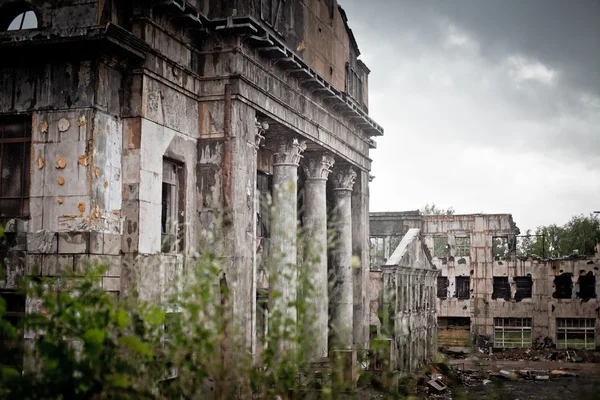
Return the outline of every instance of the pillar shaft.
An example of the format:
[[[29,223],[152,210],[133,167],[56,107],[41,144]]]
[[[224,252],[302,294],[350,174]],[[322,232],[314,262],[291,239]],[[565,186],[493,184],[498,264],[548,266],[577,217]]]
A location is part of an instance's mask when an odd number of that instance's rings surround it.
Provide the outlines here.
[[[273,174],[273,195],[271,244],[270,249],[269,281],[271,293],[278,292],[277,296],[271,296],[269,305],[270,313],[274,318],[270,320],[272,332],[279,332],[282,336],[287,331],[285,336],[293,338],[295,334],[297,315],[295,303],[297,298],[297,248],[296,244],[297,216],[297,170],[305,145],[296,139],[281,139],[277,144],[274,155]],[[292,348],[293,343],[286,339],[282,339],[279,344],[282,350]]]
[[[316,153],[306,157],[303,167],[306,175],[306,180],[304,184],[304,214],[303,218],[308,257],[306,256],[307,280],[310,287],[308,291],[307,317],[305,325],[305,336],[311,338],[307,348],[309,361],[316,361],[327,356],[328,352],[328,277],[327,254],[327,219],[326,186],[327,178],[334,161],[332,155]]]
[[[330,296],[331,320],[333,347],[349,349],[353,344],[353,285],[352,262],[352,213],[351,204],[352,190],[357,173],[350,167],[338,171],[333,174],[333,186],[334,208],[332,216],[333,229],[335,230],[335,235],[332,252],[332,263],[331,268],[333,285]]]

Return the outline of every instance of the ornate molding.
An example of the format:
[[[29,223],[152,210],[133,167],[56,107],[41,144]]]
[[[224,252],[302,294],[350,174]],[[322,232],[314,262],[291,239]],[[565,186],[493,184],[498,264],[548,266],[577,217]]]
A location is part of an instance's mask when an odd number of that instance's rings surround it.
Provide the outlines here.
[[[334,171],[332,181],[334,190],[341,190],[352,191],[357,175],[357,173],[353,167],[345,167],[338,170]]]
[[[265,132],[269,129],[269,125],[266,121],[260,122],[257,117],[255,120],[255,125],[257,129],[254,140],[254,145],[256,152],[260,148],[263,143],[263,141],[265,138]]]
[[[306,148],[305,141],[300,141],[296,138],[282,138],[276,143],[274,154],[274,166],[281,165],[287,165],[298,166],[302,157],[302,153]]]
[[[327,180],[329,173],[330,173],[335,161],[333,156],[328,153],[309,153],[305,158],[302,167],[305,172],[307,180]]]

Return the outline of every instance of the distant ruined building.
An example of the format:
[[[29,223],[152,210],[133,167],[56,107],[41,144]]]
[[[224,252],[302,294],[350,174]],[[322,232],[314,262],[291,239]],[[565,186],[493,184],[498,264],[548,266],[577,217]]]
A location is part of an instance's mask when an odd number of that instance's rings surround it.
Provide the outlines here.
[[[482,349],[549,346],[566,349],[597,349],[600,345],[600,329],[597,294],[600,290],[598,278],[600,259],[598,248],[594,257],[575,255],[554,259],[517,255],[517,243],[520,233],[510,214],[482,214],[425,216],[416,211],[371,213],[371,271],[385,268],[402,238],[416,228],[420,229],[420,240],[431,256],[431,262],[439,273],[434,286],[437,299],[437,345],[467,347],[475,344]],[[408,309],[415,309],[414,301],[410,296],[402,299],[409,302]],[[371,292],[371,301],[377,301],[377,290]],[[372,321],[377,311],[371,306]],[[379,295],[379,299],[384,298],[384,289]]]
[[[243,336],[247,351],[259,355],[270,307],[282,305],[265,300],[273,289],[282,293],[280,304],[297,296],[294,278],[270,283],[263,267],[273,254],[285,254],[283,262],[295,263],[302,255],[297,252],[295,233],[298,225],[320,246],[320,261],[309,271],[315,291],[317,317],[311,332],[317,345],[309,360],[323,360],[333,348],[350,352],[369,348],[369,192],[370,150],[376,146],[373,137],[383,135],[383,129],[368,116],[368,68],[358,58],[360,53],[345,14],[335,1],[179,0],[1,1],[0,13],[0,218],[7,234],[1,254],[6,275],[0,287],[15,320],[25,311],[25,300],[14,292],[18,279],[28,273],[45,276],[55,276],[65,267],[79,270],[93,262],[110,266],[102,280],[104,290],[120,295],[136,284],[142,299],[162,302],[167,285],[193,263],[212,235],[218,239],[210,245],[221,253],[233,322]],[[335,247],[326,248],[328,222],[335,229]],[[273,200],[272,216],[260,203],[268,194]],[[336,290],[330,297],[327,283],[336,283]]]

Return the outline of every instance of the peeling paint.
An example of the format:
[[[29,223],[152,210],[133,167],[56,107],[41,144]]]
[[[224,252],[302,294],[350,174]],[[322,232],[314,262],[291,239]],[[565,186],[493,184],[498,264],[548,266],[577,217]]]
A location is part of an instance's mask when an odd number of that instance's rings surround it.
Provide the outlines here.
[[[56,164],[56,169],[64,169],[66,166],[66,161],[63,157],[59,157]]]
[[[49,129],[48,122],[46,121],[42,121],[38,126],[38,131],[42,134],[47,134],[48,132],[48,127]]]
[[[89,162],[88,160],[88,156],[84,154],[85,155],[80,155],[78,159],[78,164],[82,166],[88,166]]]
[[[37,158],[38,169],[40,169],[40,170],[44,168],[45,162],[44,164],[44,159],[42,157],[40,153]]]
[[[64,185],[65,181],[64,177],[60,176],[62,177],[59,177],[57,181],[59,185]]]
[[[69,120],[65,118],[61,118],[58,122],[58,129],[60,132],[64,132],[66,131],[70,128],[70,124]]]

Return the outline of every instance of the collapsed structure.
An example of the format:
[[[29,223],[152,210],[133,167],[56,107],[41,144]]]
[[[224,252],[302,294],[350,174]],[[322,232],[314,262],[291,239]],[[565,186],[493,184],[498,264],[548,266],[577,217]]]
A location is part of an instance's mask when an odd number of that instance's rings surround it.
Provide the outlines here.
[[[283,263],[296,264],[298,257],[295,234],[298,223],[316,243],[321,257],[310,273],[314,286],[317,311],[312,333],[316,346],[310,360],[326,358],[331,347],[343,350],[368,347],[369,251],[368,243],[370,150],[384,130],[368,116],[368,68],[358,58],[359,50],[343,10],[333,1],[184,0],[126,1],[0,1],[0,214],[7,238],[1,255],[6,277],[0,284],[14,318],[24,311],[24,301],[14,292],[18,279],[27,273],[54,276],[63,268],[78,270],[93,262],[110,266],[102,280],[103,288],[118,295],[135,283],[142,298],[160,302],[170,281],[195,262],[194,256],[210,247],[220,254],[224,280],[231,293],[229,302],[232,318],[248,352],[259,353],[269,307],[280,307],[296,297],[295,277],[270,283],[262,267],[275,255],[284,255]],[[327,252],[327,224],[334,221],[336,245]],[[260,198],[273,197],[272,213],[262,208]],[[273,289],[282,294],[279,299],[264,300]],[[337,289],[330,295],[327,285],[333,280]],[[327,344],[331,331],[336,344]],[[288,317],[295,318],[295,311],[287,309]],[[359,261],[351,268],[352,256]]]
[[[392,255],[391,250],[405,231],[415,226],[421,226],[421,239],[431,253],[433,263],[441,274],[437,277],[438,319],[438,344],[446,346],[469,346],[479,337],[478,344],[488,347],[535,347],[541,345],[554,345],[558,348],[582,348],[593,349],[600,346],[597,293],[600,288],[597,281],[599,257],[597,251],[594,257],[575,255],[558,259],[547,259],[529,256],[517,256],[517,240],[520,233],[510,214],[484,214],[423,216],[417,211],[400,213],[371,213],[371,225],[372,267],[379,265]]]

